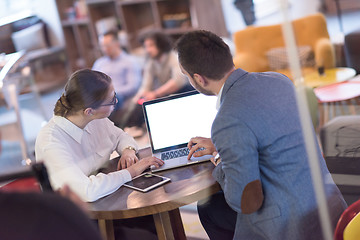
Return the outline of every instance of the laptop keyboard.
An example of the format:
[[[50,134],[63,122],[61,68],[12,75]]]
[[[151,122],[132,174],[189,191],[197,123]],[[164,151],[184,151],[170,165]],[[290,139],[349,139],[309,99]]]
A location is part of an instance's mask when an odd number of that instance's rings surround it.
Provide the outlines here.
[[[167,160],[181,157],[186,156],[188,155],[190,150],[187,148],[181,148],[183,149],[179,149],[166,152],[162,153],[161,154],[161,159],[163,160]],[[194,152],[197,152],[205,149],[203,148],[199,148],[199,149]]]
[[[165,152],[161,154],[161,159],[163,160],[167,160],[180,157],[187,156],[189,153],[189,149],[187,148],[182,148],[184,149],[179,149],[166,152]]]

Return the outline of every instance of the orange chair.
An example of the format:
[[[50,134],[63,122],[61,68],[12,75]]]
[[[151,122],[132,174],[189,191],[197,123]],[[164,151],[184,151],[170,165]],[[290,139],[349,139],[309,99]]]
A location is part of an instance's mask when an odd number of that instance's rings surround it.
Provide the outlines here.
[[[285,46],[281,23],[276,25],[260,26],[251,26],[234,33],[233,37],[235,48],[234,63],[236,68],[241,68],[250,72],[263,72],[272,70],[270,67],[269,60],[266,54],[269,50]],[[298,46],[310,46],[314,54],[316,66],[324,66],[326,69],[335,67],[335,51],[330,39],[327,29],[326,19],[323,14],[318,13],[297,19],[292,22],[297,43]],[[315,65],[314,67],[304,67],[303,70],[304,75],[311,72],[316,71]],[[274,69],[277,71],[291,77],[290,69],[286,68],[287,69]]]
[[[360,239],[360,200],[359,200],[349,206],[342,214],[337,224],[334,235],[334,239],[337,240],[356,240]]]

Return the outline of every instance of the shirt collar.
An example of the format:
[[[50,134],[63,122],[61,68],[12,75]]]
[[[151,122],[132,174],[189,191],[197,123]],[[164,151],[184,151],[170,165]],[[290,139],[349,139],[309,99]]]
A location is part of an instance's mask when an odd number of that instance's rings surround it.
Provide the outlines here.
[[[127,54],[123,51],[121,51],[119,55],[113,59],[108,56],[107,56],[110,61],[117,61],[122,60],[122,57],[123,59],[126,55]]]
[[[54,116],[54,120],[55,124],[61,128],[63,130],[76,141],[80,144],[81,144],[81,142],[84,131],[90,132],[88,128],[88,125],[83,129],[80,128],[64,117],[58,116]]]
[[[217,110],[219,110],[221,102],[221,98],[223,90],[225,84],[223,84],[217,96],[216,107]]]

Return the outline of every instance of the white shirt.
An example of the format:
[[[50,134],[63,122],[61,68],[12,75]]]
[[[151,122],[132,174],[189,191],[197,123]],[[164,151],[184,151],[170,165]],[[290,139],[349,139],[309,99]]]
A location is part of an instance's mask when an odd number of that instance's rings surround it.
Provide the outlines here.
[[[96,60],[92,68],[94,70],[100,71],[105,73],[111,77],[114,88],[117,94],[125,99],[133,96],[138,90],[141,84],[142,78],[142,68],[137,60],[132,56],[124,52],[121,52],[120,55],[113,59],[108,56],[104,56]]]
[[[99,173],[95,175],[92,173],[102,167],[110,158],[110,154],[115,150],[120,154],[124,148],[131,146],[137,149],[137,145],[134,139],[118,128],[107,118],[94,120],[87,124],[84,130],[78,127],[64,117],[54,116],[41,130],[37,137],[35,147],[36,161],[43,161],[48,171],[51,184],[54,189],[59,189],[65,184],[69,185],[72,190],[83,200],[89,202],[94,201],[115,191],[124,183],[131,180],[131,174],[126,170],[117,171],[107,174]]]
[[[219,110],[221,102],[221,98],[223,90],[225,84],[223,84],[217,96],[216,109]]]

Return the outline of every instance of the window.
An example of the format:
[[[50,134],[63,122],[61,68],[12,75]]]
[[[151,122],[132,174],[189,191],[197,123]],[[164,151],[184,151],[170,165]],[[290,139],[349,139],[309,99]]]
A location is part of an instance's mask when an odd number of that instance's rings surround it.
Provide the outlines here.
[[[11,22],[16,19],[22,18],[23,16],[27,16],[31,14],[34,4],[35,0],[0,0],[0,25],[7,24],[5,23]]]

